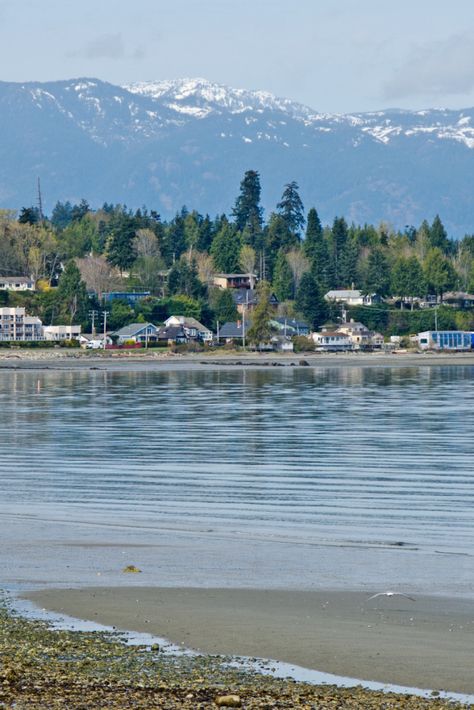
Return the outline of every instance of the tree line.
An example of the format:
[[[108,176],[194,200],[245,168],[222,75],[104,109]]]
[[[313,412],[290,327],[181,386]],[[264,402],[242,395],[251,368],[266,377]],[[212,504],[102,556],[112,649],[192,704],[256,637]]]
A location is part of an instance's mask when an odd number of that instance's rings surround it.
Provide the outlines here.
[[[169,221],[162,220],[158,212],[145,208],[132,210],[123,205],[106,203],[99,209],[94,209],[84,200],[76,204],[58,201],[49,217],[44,217],[36,207],[23,207],[19,215],[7,210],[0,211],[0,275],[31,275],[40,285],[40,292],[29,298],[29,307],[46,322],[79,322],[89,328],[88,313],[100,300],[104,291],[143,289],[152,294],[134,309],[123,302],[113,303],[110,323],[112,328],[134,319],[162,320],[174,309],[199,318],[209,326],[238,317],[231,293],[212,287],[212,274],[218,272],[251,274],[264,281],[279,300],[281,313],[302,316],[314,327],[337,314],[325,302],[323,296],[330,289],[355,287],[365,293],[397,298],[413,307],[414,299],[433,293],[440,301],[447,290],[474,291],[474,235],[467,235],[461,240],[450,239],[439,216],[418,226],[395,231],[388,223],[356,225],[337,215],[331,224],[323,225],[315,207],[305,211],[296,181],[283,186],[281,199],[266,219],[261,203],[261,186],[258,172],[250,170],[245,173],[231,212],[212,217],[184,207]],[[96,302],[90,300],[90,292],[96,294]],[[21,296],[9,296],[14,301]]]

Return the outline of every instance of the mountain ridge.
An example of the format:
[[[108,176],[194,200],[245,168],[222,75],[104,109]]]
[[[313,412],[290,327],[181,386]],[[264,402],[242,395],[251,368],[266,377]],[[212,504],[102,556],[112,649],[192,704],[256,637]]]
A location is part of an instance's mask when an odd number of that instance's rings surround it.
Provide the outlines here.
[[[48,209],[58,200],[86,198],[94,206],[106,201],[119,201],[135,207],[145,204],[169,217],[184,204],[210,214],[230,210],[244,171],[251,168],[261,172],[263,201],[267,212],[277,203],[285,183],[296,179],[307,207],[315,205],[326,222],[338,214],[358,222],[387,220],[398,227],[431,219],[438,211],[455,237],[473,229],[474,211],[468,184],[474,167],[474,108],[409,111],[400,109],[344,114],[324,113],[268,92],[237,89],[198,78],[142,82],[120,86],[87,76],[52,82],[0,82],[0,206],[18,208],[33,201],[37,175],[41,177]]]

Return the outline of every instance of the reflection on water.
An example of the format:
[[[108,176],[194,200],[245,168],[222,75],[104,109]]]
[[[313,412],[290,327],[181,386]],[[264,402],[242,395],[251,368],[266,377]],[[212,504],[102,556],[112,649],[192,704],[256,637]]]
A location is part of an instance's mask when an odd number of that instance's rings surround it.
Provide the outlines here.
[[[271,369],[202,370],[159,372],[0,372],[0,454],[3,503],[27,505],[30,511],[50,509],[57,513],[72,506],[83,515],[99,515],[132,523],[137,520],[191,526],[224,526],[231,530],[289,536],[309,540],[339,540],[402,543],[466,550],[474,544],[473,367],[354,368],[320,369],[287,367]]]

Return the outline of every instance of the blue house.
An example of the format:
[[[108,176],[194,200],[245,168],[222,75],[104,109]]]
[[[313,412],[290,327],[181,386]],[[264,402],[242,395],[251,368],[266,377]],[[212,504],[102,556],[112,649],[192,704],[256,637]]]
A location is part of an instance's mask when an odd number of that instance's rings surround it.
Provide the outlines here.
[[[419,333],[417,338],[420,349],[425,350],[452,350],[457,351],[461,350],[465,351],[473,349],[474,333],[463,331],[439,331],[427,331]]]

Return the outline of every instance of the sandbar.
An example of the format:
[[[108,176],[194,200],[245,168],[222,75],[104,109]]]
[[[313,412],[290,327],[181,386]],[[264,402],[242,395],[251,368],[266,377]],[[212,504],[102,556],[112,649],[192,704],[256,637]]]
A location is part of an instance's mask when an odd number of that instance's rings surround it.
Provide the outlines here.
[[[279,660],[307,668],[363,680],[470,694],[474,693],[474,601],[467,599],[417,596],[415,601],[400,597],[368,599],[368,594],[359,592],[182,588],[154,588],[136,587],[53,589],[31,592],[23,596],[40,607],[58,613],[126,630],[151,633],[177,644],[209,654],[237,655]]]

